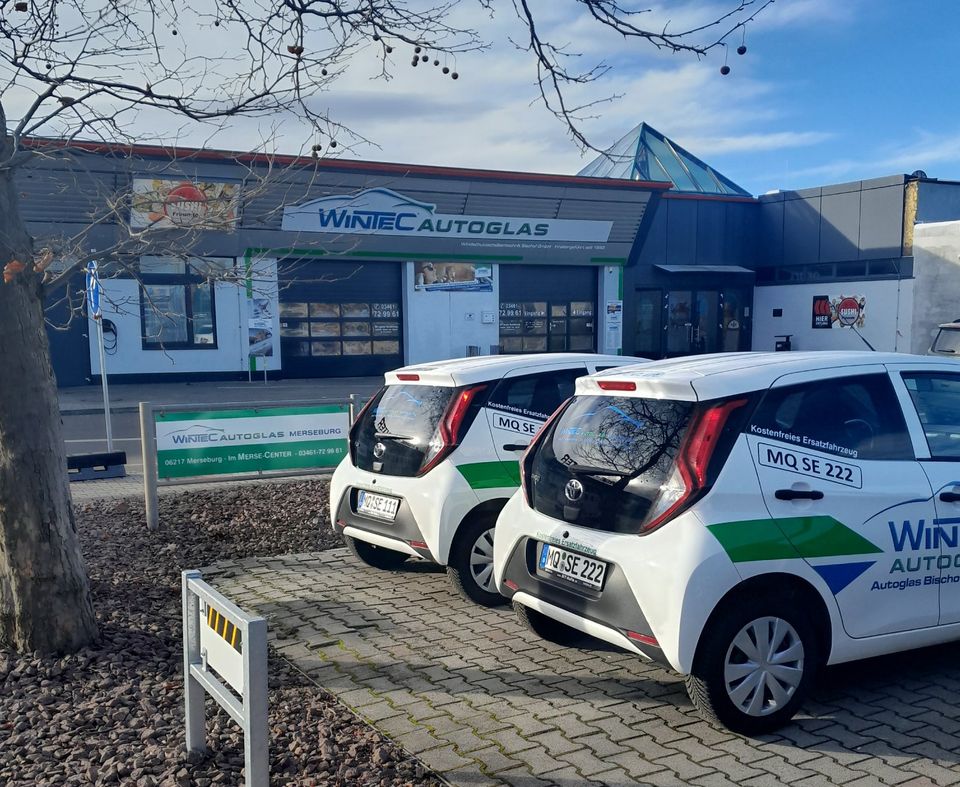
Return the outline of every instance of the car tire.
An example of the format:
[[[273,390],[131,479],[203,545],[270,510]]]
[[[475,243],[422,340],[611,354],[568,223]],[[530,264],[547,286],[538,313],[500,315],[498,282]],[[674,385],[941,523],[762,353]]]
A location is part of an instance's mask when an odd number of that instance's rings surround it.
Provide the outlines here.
[[[815,625],[799,605],[786,599],[747,598],[738,599],[715,614],[702,635],[691,674],[686,676],[685,683],[691,701],[707,721],[745,735],[760,735],[777,729],[788,723],[801,706],[820,666],[820,644]]]
[[[469,519],[462,524],[452,544],[448,559],[447,572],[454,587],[463,598],[485,607],[493,607],[505,604],[507,600],[497,591],[493,578],[493,539],[496,521],[495,517],[486,516]]]
[[[399,568],[409,557],[404,553],[376,545],[348,536],[344,536],[344,540],[350,552],[361,561],[367,565],[378,569],[391,570]]]
[[[515,602],[513,607],[519,622],[528,630],[545,640],[554,644],[569,647],[577,647],[589,641],[589,635],[552,618],[538,611]]]

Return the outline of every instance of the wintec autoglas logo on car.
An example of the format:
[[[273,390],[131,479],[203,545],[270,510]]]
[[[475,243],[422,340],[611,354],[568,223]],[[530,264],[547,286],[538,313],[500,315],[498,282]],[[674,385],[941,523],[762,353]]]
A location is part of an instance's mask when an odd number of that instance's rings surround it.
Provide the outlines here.
[[[436,205],[418,201],[384,188],[375,188],[352,195],[327,196],[284,208],[282,230],[328,233],[396,235],[415,237],[447,237],[505,239],[538,239],[546,241],[569,241],[606,242],[613,222],[579,220],[443,214],[436,212]]]
[[[884,587],[873,589],[893,589],[892,584],[898,589],[923,585],[960,583],[960,575],[942,573],[938,575],[930,573],[935,571],[944,572],[950,569],[960,569],[960,519],[956,518],[936,519],[930,524],[923,519],[912,522],[908,520],[900,522],[890,521],[888,525],[894,551],[897,555],[890,568],[890,574],[924,574],[924,577],[909,577],[905,579],[883,583]],[[939,552],[939,554],[910,554],[918,552]]]

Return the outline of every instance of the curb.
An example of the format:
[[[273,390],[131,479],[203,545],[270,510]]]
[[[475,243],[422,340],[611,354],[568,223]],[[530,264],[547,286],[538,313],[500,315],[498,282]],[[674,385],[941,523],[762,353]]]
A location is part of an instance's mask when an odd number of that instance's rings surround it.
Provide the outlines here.
[[[61,417],[65,417],[87,415],[103,415],[105,410],[101,407],[94,407],[92,408],[60,409],[60,413]],[[139,413],[139,407],[135,406],[119,406],[117,407],[111,407],[111,415],[120,414]]]

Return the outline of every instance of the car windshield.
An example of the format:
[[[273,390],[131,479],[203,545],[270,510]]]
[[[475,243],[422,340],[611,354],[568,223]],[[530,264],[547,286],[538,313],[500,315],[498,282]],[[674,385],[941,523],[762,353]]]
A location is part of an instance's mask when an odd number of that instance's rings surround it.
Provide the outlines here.
[[[693,403],[689,402],[625,397],[582,396],[574,399],[557,420],[532,458],[530,491],[532,505],[541,513],[582,526],[617,532],[637,532],[649,509],[667,478],[690,419]],[[583,498],[572,505],[565,495],[566,485],[573,479],[579,480],[584,490]]]
[[[955,328],[941,328],[937,336],[933,346],[933,351],[939,353],[960,354],[960,327]]]
[[[361,469],[372,470],[375,461],[380,471],[388,475],[414,476],[419,469],[442,416],[456,388],[421,385],[392,385],[384,388],[375,398],[374,402],[364,413],[353,432],[355,465]],[[383,446],[376,451],[381,455],[375,457],[374,450],[378,444]]]
[[[636,398],[596,396],[577,398],[564,413],[552,434],[551,448],[558,460],[568,467],[609,472],[619,475],[638,475],[656,466],[666,457],[672,459],[679,442],[679,434],[685,426],[692,404],[684,402]]]

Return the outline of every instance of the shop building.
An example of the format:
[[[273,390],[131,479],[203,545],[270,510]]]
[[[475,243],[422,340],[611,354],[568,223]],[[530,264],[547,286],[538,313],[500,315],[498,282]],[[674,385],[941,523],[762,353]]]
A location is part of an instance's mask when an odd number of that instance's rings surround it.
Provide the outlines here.
[[[621,276],[667,183],[356,162],[268,157],[207,151],[167,151],[145,147],[117,150],[91,144],[86,150],[54,151],[20,174],[22,208],[38,244],[68,235],[93,222],[87,241],[92,249],[111,249],[133,229],[145,242],[104,278],[108,374],[120,381],[176,375],[182,378],[246,377],[251,370],[289,377],[376,375],[406,363],[473,354],[577,350],[615,352],[622,348]],[[98,352],[85,320],[74,320],[67,331],[51,330],[55,367],[61,384],[81,384],[99,376]],[[64,304],[51,307],[51,322],[64,322]],[[73,303],[82,298],[82,275],[73,282]],[[186,259],[169,251],[187,244],[192,255]]]
[[[794,349],[849,349],[868,342],[879,350],[926,351],[936,324],[954,319],[960,283],[960,184],[932,180],[921,173],[755,197],[649,126],[642,124],[577,176],[536,174],[144,147],[72,146],[69,152],[47,141],[47,155],[19,174],[22,208],[38,244],[75,235],[87,227],[83,242],[93,249],[121,249],[122,265],[104,263],[107,370],[113,380],[246,378],[252,373],[293,378],[374,375],[403,364],[473,354],[589,350],[655,357],[774,347],[785,335]],[[70,304],[82,303],[83,277],[76,275],[67,298],[50,299],[51,348],[60,385],[86,384],[100,375],[92,322],[67,319]],[[132,230],[141,239],[134,248],[126,241]]]

